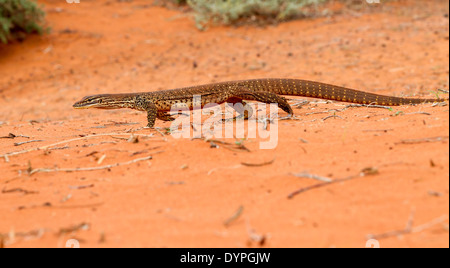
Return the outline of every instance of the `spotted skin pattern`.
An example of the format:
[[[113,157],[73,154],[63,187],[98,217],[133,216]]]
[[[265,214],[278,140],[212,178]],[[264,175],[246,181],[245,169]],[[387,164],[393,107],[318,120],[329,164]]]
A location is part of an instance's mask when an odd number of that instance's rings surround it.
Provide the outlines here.
[[[153,127],[156,119],[167,121],[175,120],[168,113],[174,105],[190,110],[201,108],[210,103],[223,103],[234,104],[239,103],[245,105],[245,100],[256,101],[269,104],[274,103],[290,115],[294,113],[286,99],[280,95],[300,96],[362,104],[369,104],[389,106],[409,105],[448,101],[448,99],[421,99],[386,96],[319,82],[296,79],[252,79],[254,80],[231,81],[181,88],[151,92],[116,94],[104,94],[88,96],[77,102],[72,106],[79,109],[88,108],[110,109],[129,108],[147,112],[148,127]],[[250,109],[235,108],[238,113],[244,113],[247,119],[254,112]]]

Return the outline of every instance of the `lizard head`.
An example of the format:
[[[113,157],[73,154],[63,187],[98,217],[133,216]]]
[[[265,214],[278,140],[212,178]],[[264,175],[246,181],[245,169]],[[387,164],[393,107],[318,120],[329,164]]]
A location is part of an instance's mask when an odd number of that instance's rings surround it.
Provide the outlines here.
[[[130,94],[102,94],[98,95],[87,96],[82,99],[74,104],[73,107],[77,109],[97,108],[100,109],[109,109],[128,108],[132,104],[133,100],[130,96]]]

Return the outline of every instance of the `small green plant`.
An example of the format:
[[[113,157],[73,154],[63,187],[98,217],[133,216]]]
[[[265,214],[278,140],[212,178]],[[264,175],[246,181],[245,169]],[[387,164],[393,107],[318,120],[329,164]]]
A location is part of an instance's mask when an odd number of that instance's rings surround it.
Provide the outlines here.
[[[217,24],[232,24],[242,20],[251,20],[257,18],[265,20],[280,21],[284,21],[299,16],[308,14],[305,8],[312,6],[315,6],[327,0],[187,0],[188,5],[193,9],[196,14],[195,15],[196,24],[199,29],[204,29],[207,24],[211,22]],[[180,0],[179,2],[184,2]]]
[[[23,40],[27,34],[36,33],[42,34],[44,30],[43,26],[45,14],[39,7],[36,2],[28,0],[0,0],[0,38],[1,42],[6,43],[12,40]]]
[[[439,89],[435,89],[437,90],[430,91],[431,93],[435,95],[436,99],[440,99],[441,98],[441,94],[443,93],[447,93],[448,95],[448,92],[443,91],[445,90]]]

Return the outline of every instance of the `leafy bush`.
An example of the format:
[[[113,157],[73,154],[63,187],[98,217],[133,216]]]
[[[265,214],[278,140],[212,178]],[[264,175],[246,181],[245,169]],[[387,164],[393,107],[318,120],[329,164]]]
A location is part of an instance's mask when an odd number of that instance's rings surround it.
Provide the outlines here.
[[[208,22],[227,24],[231,24],[241,20],[245,20],[259,18],[266,20],[284,21],[302,15],[306,15],[305,7],[314,6],[327,0],[187,0],[187,2],[191,8],[195,11],[196,15],[195,16],[197,27],[203,29]],[[179,4],[184,0],[178,0]]]
[[[44,21],[45,14],[34,1],[26,0],[0,0],[0,39],[4,44],[13,39],[23,40],[27,34],[36,32],[40,34],[44,31],[42,26]]]

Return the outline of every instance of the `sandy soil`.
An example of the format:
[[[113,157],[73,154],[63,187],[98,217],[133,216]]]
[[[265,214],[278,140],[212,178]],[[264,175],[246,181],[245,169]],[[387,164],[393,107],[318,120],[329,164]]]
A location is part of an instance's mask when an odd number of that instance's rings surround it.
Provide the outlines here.
[[[449,25],[447,1],[404,1],[367,7],[362,11],[348,10],[336,3],[333,8],[343,11],[334,16],[294,21],[266,27],[215,27],[203,32],[197,30],[189,13],[149,5],[149,1],[95,1],[81,0],[81,4],[67,4],[63,1],[43,0],[53,32],[44,36],[32,36],[24,42],[0,46],[0,136],[17,136],[0,138],[0,154],[20,152],[0,159],[0,247],[65,247],[67,239],[76,238],[82,247],[364,247],[371,234],[375,234],[381,247],[449,247],[448,219],[449,209],[449,107],[427,105],[395,107],[391,110],[372,108],[345,108],[345,104],[313,100],[295,111],[296,120],[278,121],[278,146],[271,150],[259,149],[260,138],[251,138],[241,142],[249,151],[239,149],[237,145],[218,144],[218,148],[203,140],[178,139],[162,134],[171,123],[156,121],[161,133],[146,129],[133,132],[143,136],[131,143],[129,132],[146,124],[145,114],[131,110],[73,110],[72,104],[87,94],[152,91],[219,81],[266,77],[286,77],[316,80],[373,92],[398,96],[435,97],[435,89],[449,89]],[[367,167],[375,173],[309,190],[288,199],[289,194],[299,189],[321,183],[316,179],[293,176],[303,172],[333,179],[340,179],[359,174]],[[84,171],[76,168],[96,168],[100,170]],[[220,139],[233,144],[235,139]],[[294,98],[293,104],[305,98]]]

